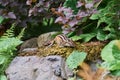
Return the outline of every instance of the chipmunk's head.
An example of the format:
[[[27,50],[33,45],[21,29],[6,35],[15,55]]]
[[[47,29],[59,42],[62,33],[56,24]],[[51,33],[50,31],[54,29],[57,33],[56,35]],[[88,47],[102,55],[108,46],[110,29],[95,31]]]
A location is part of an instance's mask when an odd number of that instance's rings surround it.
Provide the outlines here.
[[[66,47],[75,47],[75,43],[71,40],[73,39],[70,39],[66,36],[63,34],[59,35],[58,35],[54,38],[55,39],[51,41],[51,44],[52,46],[54,42],[55,43],[59,46],[62,47],[68,46]]]
[[[74,47],[75,47],[75,43],[71,40],[73,39],[69,39],[65,44],[65,46]]]

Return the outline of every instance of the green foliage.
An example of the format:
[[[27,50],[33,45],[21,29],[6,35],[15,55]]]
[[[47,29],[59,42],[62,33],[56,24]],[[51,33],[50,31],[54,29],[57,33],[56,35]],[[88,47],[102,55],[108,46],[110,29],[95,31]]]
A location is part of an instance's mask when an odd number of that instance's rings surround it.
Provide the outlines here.
[[[1,25],[4,19],[1,15],[0,17],[0,23]]]
[[[6,23],[9,19],[4,17],[0,15],[0,24],[2,24]]]
[[[1,38],[0,36],[0,80],[6,80],[4,73],[5,70],[13,58],[16,54],[14,54],[16,50],[16,47],[20,44],[23,42],[19,39],[21,38],[19,37],[18,36],[21,36],[23,35],[23,30],[21,34],[17,36],[17,37],[14,37],[14,32],[13,34],[14,30],[14,26],[15,28],[14,23],[11,28],[8,30],[6,32]]]
[[[67,80],[76,80],[74,78],[70,78]]]
[[[100,40],[104,41],[102,40],[112,39],[120,39],[120,32],[119,34],[120,29],[119,31],[120,22],[119,17],[120,19],[120,12],[119,14],[120,5],[119,4],[120,0],[112,0],[108,2],[107,2],[105,7],[102,7],[100,8],[98,13],[96,14],[94,14],[89,18],[93,20],[98,20],[97,23],[97,28],[99,29],[100,27],[101,31],[97,33],[100,35],[97,35],[97,39]],[[107,0],[103,0],[103,4],[105,1]]]
[[[17,37],[17,39],[21,39],[23,37],[25,30],[25,28],[23,28]]]
[[[96,1],[94,0],[66,0],[64,3],[64,5],[59,7],[59,8],[55,10],[56,9],[52,9],[53,13],[59,16],[57,18],[55,21],[55,23],[59,23],[63,25],[62,27],[63,31],[61,31],[65,34],[68,34],[75,31],[79,31],[77,30],[78,28],[78,26],[82,28],[85,22],[87,22],[87,21],[91,15],[96,13],[96,8],[98,8],[94,6],[96,6],[96,3],[100,3],[101,0]]]
[[[55,2],[52,0],[36,0],[32,1],[26,0],[10,0],[6,1],[2,0],[0,2],[0,16],[3,16],[1,17],[0,18],[0,24],[2,20],[3,22],[3,19],[9,19],[9,21],[7,22],[11,23],[16,22],[16,24],[18,23],[19,25],[16,25],[20,27],[21,26],[25,27],[29,24],[27,23],[32,24],[40,24],[41,21],[42,23],[42,19],[45,18],[51,17],[51,12],[48,10],[52,7],[60,6],[58,5],[63,1],[65,0],[56,0]],[[29,16],[31,17],[28,17]],[[36,16],[38,17],[35,17]]]
[[[111,75],[120,76],[120,70],[115,70],[110,72],[113,74]]]
[[[76,78],[75,77],[71,78],[71,77],[67,79],[69,80],[76,80]],[[77,77],[77,80],[84,80],[82,79],[78,79]]]
[[[86,4],[86,2],[90,5],[92,5],[92,3],[95,3],[94,6],[95,7],[99,10],[97,12],[92,14],[89,19],[87,18],[87,20],[84,21],[80,23],[78,23],[76,24],[80,26],[78,27],[82,27],[80,28],[82,32],[82,34],[76,36],[76,33],[74,36],[73,34],[71,38],[76,41],[77,40],[84,40],[82,41],[87,42],[94,38],[95,39],[102,41],[107,40],[120,39],[120,32],[119,34],[120,28],[120,19],[119,21],[120,15],[120,11],[119,13],[120,6],[119,4],[120,0],[111,0],[109,1],[105,0],[101,0],[97,2],[92,2],[92,0],[82,0],[83,4],[85,2]],[[74,11],[75,8],[78,4],[77,5],[75,0],[75,3],[72,3],[72,1],[73,0],[68,0],[65,2],[67,7],[71,7]],[[86,18],[84,15],[83,19],[85,19]],[[79,28],[78,29],[77,27],[76,31],[80,31],[78,30]],[[79,3],[79,6],[81,4],[82,6],[82,3]],[[82,7],[78,10],[80,10],[84,7]],[[75,7],[73,9],[72,5],[73,6]],[[76,6],[73,5],[75,5],[76,3]],[[77,19],[76,22],[78,21]],[[71,1],[71,3],[69,2]],[[74,22],[73,20],[72,22]]]
[[[84,52],[74,51],[68,56],[66,61],[69,68],[71,69],[75,69],[83,62],[86,57],[87,54]]]
[[[4,52],[7,52],[12,53],[10,52],[16,49],[14,48],[22,42],[18,39],[19,38],[12,37],[14,38],[1,38],[0,41],[0,50],[1,54],[4,54]]]
[[[102,66],[108,69],[108,70],[112,70],[112,71],[116,70],[120,70],[120,40],[114,40],[112,41],[107,45],[104,47],[101,53],[101,56],[104,61],[102,64]]]
[[[42,21],[44,27],[45,26],[54,26],[52,25],[54,22],[54,18],[46,19],[48,18],[43,18],[43,23]]]
[[[70,7],[73,11],[74,9],[74,13],[77,13],[78,12],[78,8],[76,7],[77,3],[78,0],[67,0],[64,2],[64,6],[69,8]]]
[[[89,41],[94,37],[96,36],[96,33],[91,33],[87,34],[82,34],[79,36],[74,36],[70,38],[74,41],[76,41],[81,39],[85,42],[88,42]]]
[[[101,41],[107,40],[109,35],[105,34],[105,32],[103,30],[99,29],[97,33],[97,34],[96,38]]]
[[[92,14],[94,15],[90,18],[93,19],[99,19],[98,22],[97,28],[98,26],[99,28],[100,24],[105,23],[107,24],[106,28],[107,26],[110,27],[114,27],[118,25],[119,25],[119,21],[118,20],[120,16],[119,11],[120,7],[119,2],[120,0],[113,0],[109,1],[109,2],[105,8],[100,9],[98,14]]]
[[[4,27],[6,31],[6,29],[8,29],[13,22],[16,23],[17,27],[15,27],[15,33],[18,34],[20,32],[21,28],[25,27],[26,28],[25,32],[26,31],[24,36],[26,37],[22,38],[23,39],[27,39],[32,37],[36,37],[43,33],[54,31],[56,31],[60,30],[60,29],[59,25],[53,24],[53,23],[55,16],[53,16],[52,12],[49,10],[53,7],[55,8],[59,6],[59,4],[63,3],[65,1],[63,0],[54,0],[56,1],[52,0],[10,0],[6,1],[4,0],[0,0],[0,26]],[[47,19],[49,21],[46,21]],[[57,25],[59,27],[56,27]],[[46,20],[44,20],[45,18]],[[53,27],[54,25],[55,27]]]
[[[0,75],[0,80],[7,80],[6,76],[4,75]]]
[[[9,37],[14,37],[14,33],[15,23],[13,23],[10,29],[7,30],[6,33],[3,33],[5,34],[1,37],[11,38]]]

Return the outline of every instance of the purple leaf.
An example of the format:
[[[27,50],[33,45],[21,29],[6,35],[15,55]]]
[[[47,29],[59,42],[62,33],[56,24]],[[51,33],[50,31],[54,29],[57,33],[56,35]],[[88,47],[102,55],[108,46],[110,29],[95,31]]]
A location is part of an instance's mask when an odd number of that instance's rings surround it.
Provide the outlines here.
[[[94,13],[95,15],[98,11],[96,9],[92,9],[91,13],[92,11],[92,15]]]
[[[63,29],[64,29],[62,32],[62,33],[67,34],[74,31],[76,28],[72,28],[74,27],[70,28],[72,27],[65,28],[63,25],[62,28]]]
[[[80,18],[88,16],[88,14],[84,11],[80,11],[80,9],[76,16],[80,17]]]
[[[88,17],[89,16],[92,14],[98,13],[97,12],[97,10],[95,9],[91,9],[93,10],[87,10]]]
[[[10,2],[11,1],[5,0],[0,0],[0,4],[2,4],[4,6],[8,5]]]
[[[50,2],[51,1],[47,2],[44,3],[44,7],[48,7],[47,8],[50,6]]]
[[[77,7],[78,8],[84,5],[84,3],[83,3],[79,1],[78,0],[76,8]]]
[[[12,19],[16,19],[16,17],[14,13],[13,12],[9,12],[7,16],[7,17]]]
[[[93,7],[93,3],[88,3],[84,6],[89,9]]]
[[[79,19],[78,21],[75,17],[73,20],[69,21],[68,25],[69,23],[69,27],[70,25],[72,27],[76,25],[77,23],[78,25]]]
[[[65,13],[73,13],[73,10],[70,8],[65,8],[63,9]]]
[[[35,15],[33,16],[37,15],[38,9],[37,7],[34,7],[30,9],[29,12],[28,16]]]
[[[59,6],[61,7],[58,8],[58,12],[63,12],[64,11],[64,7]]]
[[[44,11],[44,9],[43,8],[39,8],[38,11],[40,13]]]
[[[67,18],[71,18],[75,15],[73,15],[73,10],[70,8],[66,8],[64,9],[64,13],[66,17]]]
[[[32,1],[33,0],[27,0],[26,3],[27,5],[31,5]]]
[[[74,17],[73,13],[66,13],[65,15],[67,19],[69,19],[73,17]]]
[[[63,30],[62,33],[64,34],[68,34],[70,31]]]
[[[64,24],[69,20],[64,17],[60,17],[62,16],[58,17],[55,21],[55,23],[61,22],[60,23]]]

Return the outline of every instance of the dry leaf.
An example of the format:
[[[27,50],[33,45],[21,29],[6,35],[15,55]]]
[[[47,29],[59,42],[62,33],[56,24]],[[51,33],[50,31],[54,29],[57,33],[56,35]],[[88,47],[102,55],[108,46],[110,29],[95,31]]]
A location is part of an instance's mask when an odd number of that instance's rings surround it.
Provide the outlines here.
[[[77,75],[81,77],[85,80],[93,80],[92,77],[94,73],[92,71],[89,65],[85,63],[82,63],[80,66],[81,68],[82,69],[77,72]]]
[[[92,71],[91,67],[87,64],[86,63],[82,63],[80,66],[81,68],[82,69],[78,70],[77,74],[78,76],[83,78],[85,80],[103,80],[109,72],[105,69],[103,68],[99,68],[95,71]],[[109,76],[108,78],[104,79],[106,80],[110,79],[111,80]]]

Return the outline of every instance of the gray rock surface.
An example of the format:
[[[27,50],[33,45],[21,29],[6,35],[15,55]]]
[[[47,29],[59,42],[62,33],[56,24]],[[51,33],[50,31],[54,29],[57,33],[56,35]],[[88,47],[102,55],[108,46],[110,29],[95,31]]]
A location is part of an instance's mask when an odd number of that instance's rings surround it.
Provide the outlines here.
[[[56,32],[49,32],[47,33],[41,34],[37,39],[37,37],[29,39],[23,42],[21,46],[20,45],[19,53],[21,53],[27,50],[28,51],[30,51],[36,48],[44,46],[46,44],[53,39],[52,36],[52,35],[58,33]]]
[[[24,49],[29,48],[34,48],[38,47],[37,40],[37,38],[31,38],[31,39],[24,41],[20,47],[19,53],[21,53]]]
[[[66,80],[70,77],[73,76],[73,72],[69,69],[68,68],[66,64],[65,65],[65,61],[64,58],[63,58],[59,56],[55,56],[41,57],[42,58],[35,56],[28,56],[24,57],[17,57],[14,59],[6,70],[7,78],[10,80],[64,80],[62,79]]]

